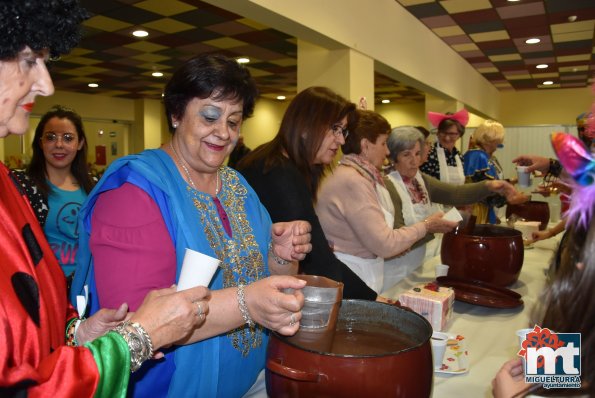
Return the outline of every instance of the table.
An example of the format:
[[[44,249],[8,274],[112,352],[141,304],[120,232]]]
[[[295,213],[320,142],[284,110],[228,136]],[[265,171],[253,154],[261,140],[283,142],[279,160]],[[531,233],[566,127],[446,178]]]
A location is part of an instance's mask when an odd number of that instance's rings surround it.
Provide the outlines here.
[[[454,303],[453,316],[444,332],[463,335],[467,342],[469,365],[469,373],[457,375],[445,374],[435,374],[433,392],[435,398],[464,397],[492,397],[491,388],[491,381],[504,362],[514,357],[518,351],[518,338],[515,333],[519,329],[531,327],[531,314],[543,291],[549,266],[559,243],[559,239],[553,238],[535,243],[531,249],[525,249],[523,267],[518,281],[509,288],[521,294],[525,305],[515,309],[496,309],[478,306],[458,301]],[[434,266],[440,262],[440,256],[435,256],[426,260],[421,268],[382,294],[395,300],[401,294],[417,284],[429,282],[435,279]]]

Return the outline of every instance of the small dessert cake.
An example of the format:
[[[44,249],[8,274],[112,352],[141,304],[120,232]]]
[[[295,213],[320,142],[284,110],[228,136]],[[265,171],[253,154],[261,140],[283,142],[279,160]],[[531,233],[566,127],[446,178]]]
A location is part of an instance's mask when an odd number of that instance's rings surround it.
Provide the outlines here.
[[[454,289],[446,287],[440,287],[435,283],[430,283],[426,284],[421,284],[400,295],[399,300],[402,305],[410,308],[427,319],[430,323],[434,331],[442,331],[446,326],[452,315],[452,308],[454,300]]]

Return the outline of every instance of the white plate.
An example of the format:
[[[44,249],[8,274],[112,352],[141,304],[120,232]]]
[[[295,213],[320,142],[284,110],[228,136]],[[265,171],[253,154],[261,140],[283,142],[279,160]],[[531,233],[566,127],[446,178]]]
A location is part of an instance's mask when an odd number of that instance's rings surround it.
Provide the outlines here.
[[[469,370],[469,366],[468,353],[464,336],[459,335],[449,334],[449,341],[444,356],[441,368],[435,368],[433,372],[440,374],[466,374]]]

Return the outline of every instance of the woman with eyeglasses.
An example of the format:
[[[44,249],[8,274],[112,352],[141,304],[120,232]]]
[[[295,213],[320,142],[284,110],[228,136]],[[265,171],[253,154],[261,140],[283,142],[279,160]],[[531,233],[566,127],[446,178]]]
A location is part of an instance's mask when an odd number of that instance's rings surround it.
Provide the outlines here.
[[[427,161],[420,166],[420,171],[437,179],[443,182],[459,185],[465,184],[465,178],[463,166],[463,160],[460,153],[455,145],[459,138],[463,137],[469,118],[468,110],[463,109],[453,114],[449,113],[443,114],[435,112],[429,112],[428,117],[429,121],[437,130],[437,141],[430,150]]]
[[[87,164],[87,143],[81,118],[74,110],[59,106],[55,106],[44,115],[37,126],[32,144],[32,160],[25,171],[13,171],[25,191],[36,216],[61,267],[69,282],[75,269],[75,260],[78,244],[78,214],[80,207],[93,187],[95,182],[91,178]]]
[[[308,221],[312,227],[311,236],[312,250],[300,263],[300,271],[306,274],[319,275],[344,283],[344,298],[375,300],[384,300],[333,253],[333,243],[328,240],[324,233],[314,208],[317,197],[317,192],[322,178],[357,121],[356,106],[326,87],[311,87],[299,93],[289,105],[283,117],[277,134],[272,141],[258,147],[240,161],[238,168],[257,193],[261,201],[265,206],[274,222],[299,219]]]
[[[387,141],[390,131],[390,125],[380,114],[366,110],[358,110],[358,121],[342,146],[343,156],[338,166],[329,177],[324,180],[319,191],[316,211],[327,238],[335,243],[335,255],[346,264],[372,288],[378,293],[384,291],[385,258],[390,258],[409,250],[413,245],[429,233],[447,232],[455,228],[458,223],[442,219],[443,212],[429,212],[422,218],[406,226],[394,227],[395,208],[380,171],[389,152]]]

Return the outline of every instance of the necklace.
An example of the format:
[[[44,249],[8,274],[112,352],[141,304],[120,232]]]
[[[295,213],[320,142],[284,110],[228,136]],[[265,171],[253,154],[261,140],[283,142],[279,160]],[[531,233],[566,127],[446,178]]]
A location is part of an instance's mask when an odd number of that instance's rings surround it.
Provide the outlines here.
[[[173,145],[172,141],[170,141],[170,147],[175,155],[176,159],[175,161],[184,171],[190,183],[194,190],[198,190],[192,178],[188,169],[184,163],[183,163],[174,146]],[[216,175],[216,179],[215,196],[217,196],[219,192],[220,187],[219,186],[219,170],[217,169]]]

